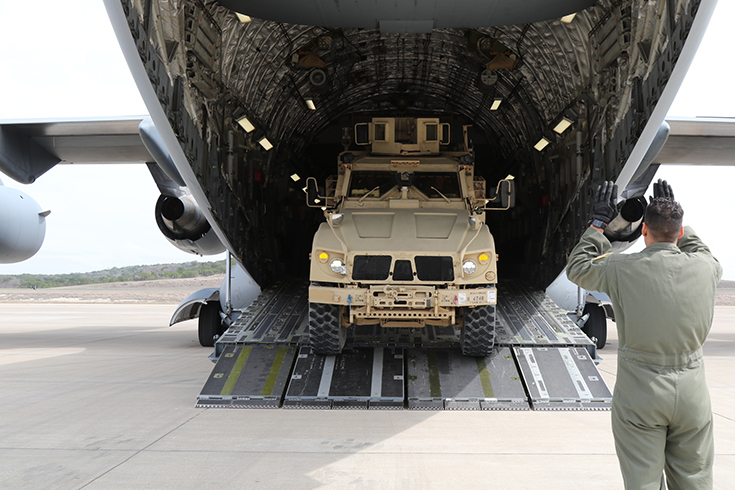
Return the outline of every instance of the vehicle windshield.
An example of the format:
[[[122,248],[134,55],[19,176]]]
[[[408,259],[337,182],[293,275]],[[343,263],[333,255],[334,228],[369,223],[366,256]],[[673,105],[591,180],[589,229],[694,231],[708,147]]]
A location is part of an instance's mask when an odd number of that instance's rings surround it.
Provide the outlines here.
[[[425,172],[417,171],[412,174],[412,186],[431,199],[456,198],[461,197],[457,172]],[[352,173],[348,197],[361,197],[380,198],[397,186],[396,173],[391,171],[353,171]]]
[[[395,172],[387,171],[352,171],[350,187],[348,197],[363,197],[367,194],[372,198],[380,198],[396,186]]]
[[[453,172],[416,172],[414,175],[413,186],[430,198],[461,198],[458,179],[457,174]]]

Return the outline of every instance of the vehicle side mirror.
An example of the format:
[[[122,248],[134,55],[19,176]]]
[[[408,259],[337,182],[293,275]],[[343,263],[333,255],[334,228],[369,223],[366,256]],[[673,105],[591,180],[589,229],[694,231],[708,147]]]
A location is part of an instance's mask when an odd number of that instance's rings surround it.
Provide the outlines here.
[[[320,208],[324,206],[324,198],[319,196],[317,181],[314,177],[308,177],[306,183],[307,184],[306,191],[306,203],[308,207],[315,207]]]
[[[516,191],[515,190],[515,183],[513,179],[504,179],[499,182],[499,191],[500,203],[501,207],[507,209],[511,208],[515,206]]]
[[[514,178],[512,175],[507,175],[509,176],[499,182],[496,189],[490,189],[486,204],[485,210],[506,210],[515,206],[516,196],[516,188]],[[491,204],[494,206],[486,206]]]

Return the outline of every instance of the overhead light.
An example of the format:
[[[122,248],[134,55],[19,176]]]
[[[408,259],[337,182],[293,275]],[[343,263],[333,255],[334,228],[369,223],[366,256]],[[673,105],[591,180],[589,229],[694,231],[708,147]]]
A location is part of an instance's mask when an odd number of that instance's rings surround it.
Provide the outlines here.
[[[307,99],[304,99],[307,106],[310,110],[316,110],[316,107],[314,102],[313,99],[309,98],[305,98]]]
[[[494,111],[498,109],[501,104],[503,99],[498,97],[496,97],[493,102],[490,108],[491,111]]]
[[[236,119],[237,123],[248,133],[252,132],[255,128],[254,126],[249,120],[246,116],[243,116],[238,119]]]
[[[565,132],[573,123],[573,121],[567,117],[565,115],[553,129],[553,131],[557,133],[557,134],[561,134]]]
[[[551,141],[547,138],[544,135],[534,146],[534,148],[538,151],[542,151]]]
[[[562,23],[564,23],[568,24],[572,22],[576,15],[576,13],[573,13],[566,16],[565,16],[560,19]]]
[[[273,146],[269,140],[268,141],[267,137],[263,136],[262,138],[258,140],[258,143],[267,151],[268,151],[273,148]]]
[[[295,182],[297,182],[302,179],[300,177],[297,173],[295,173],[290,176],[290,178]]]
[[[252,21],[251,17],[243,14],[237,13],[236,14],[237,18],[241,21],[240,22],[244,24]]]

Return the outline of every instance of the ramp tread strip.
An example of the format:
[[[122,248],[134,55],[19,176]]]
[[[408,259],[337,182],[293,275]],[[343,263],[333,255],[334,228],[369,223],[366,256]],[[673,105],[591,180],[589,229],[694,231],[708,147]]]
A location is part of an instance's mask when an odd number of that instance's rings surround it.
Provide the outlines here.
[[[305,336],[306,332],[305,324],[306,308],[308,304],[306,286],[295,281],[285,283],[279,287],[264,291],[242,314],[219,340],[219,344],[238,343],[291,343],[298,342],[300,336]],[[297,332],[303,326],[303,332]]]
[[[567,316],[565,311],[556,306],[550,298],[543,292],[530,292],[520,285],[511,281],[499,288],[499,293],[498,309],[500,313],[501,325],[498,329],[498,344],[513,346],[522,345],[555,346],[579,346],[590,347],[592,343]]]
[[[580,399],[585,400],[592,400],[593,398],[592,394],[584,380],[584,379],[578,367],[571,357],[572,355],[568,348],[562,348],[558,350],[567,369],[569,375],[574,385]]]
[[[504,303],[514,310],[515,317],[520,319],[522,331],[526,332],[528,339],[534,338],[538,340],[541,336],[533,334],[532,329],[545,335],[547,341],[555,342],[559,338],[554,334],[545,318],[539,314],[538,309],[534,309],[526,291],[518,287],[519,286],[508,286],[516,291],[510,295],[503,294]]]

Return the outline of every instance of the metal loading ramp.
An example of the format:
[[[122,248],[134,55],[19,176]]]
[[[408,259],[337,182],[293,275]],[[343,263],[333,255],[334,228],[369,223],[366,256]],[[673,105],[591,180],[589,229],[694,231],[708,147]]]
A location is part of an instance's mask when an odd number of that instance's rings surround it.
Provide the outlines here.
[[[197,401],[197,407],[238,408],[468,410],[604,410],[610,408],[612,396],[594,364],[595,346],[568,317],[542,292],[529,291],[517,284],[504,284],[499,291],[495,350],[486,359],[461,356],[458,333],[451,327],[427,327],[423,329],[384,329],[368,326],[350,328],[346,348],[339,356],[323,356],[313,353],[308,344],[308,296],[306,283],[289,282],[263,292],[243,313],[217,342],[212,358],[217,362]]]

